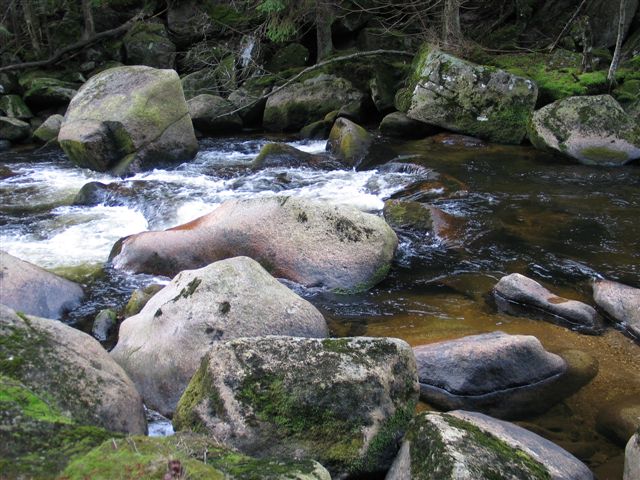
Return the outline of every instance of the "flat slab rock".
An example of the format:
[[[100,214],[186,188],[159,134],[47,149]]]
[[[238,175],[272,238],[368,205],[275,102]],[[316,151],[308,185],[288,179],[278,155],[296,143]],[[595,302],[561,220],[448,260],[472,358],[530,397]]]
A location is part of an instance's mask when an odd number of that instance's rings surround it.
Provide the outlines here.
[[[343,478],[348,474],[368,478],[387,469],[395,456],[398,443],[414,413],[418,396],[415,360],[409,345],[399,339],[355,337],[351,338],[311,339],[271,336],[238,339],[216,344],[207,354],[180,401],[173,420],[175,429],[205,432],[248,455],[269,456],[285,459],[315,459],[328,469],[335,478]]]
[[[484,412],[502,418],[517,418],[545,411],[568,394],[563,387],[569,369],[564,359],[557,355],[546,351],[535,336],[511,335],[501,332],[470,336],[455,340],[414,347],[418,369],[421,397],[425,401],[439,408],[449,410],[460,408]]]
[[[58,276],[37,266],[19,259],[3,251],[0,251],[0,282],[1,302],[6,305],[18,311],[28,314],[46,318],[59,319],[65,312],[78,306],[84,295],[83,289],[80,285]]]
[[[593,475],[586,465],[558,446],[539,436],[514,424],[495,419],[480,413],[458,410],[448,414],[422,413],[415,417],[406,435],[399,453],[385,480],[425,479],[434,480],[489,480],[497,478],[514,479],[593,480]]]
[[[593,290],[594,300],[599,307],[610,317],[616,322],[631,336],[640,343],[640,289],[615,282],[607,280],[596,280],[593,284]]]
[[[532,316],[561,325],[581,333],[592,334],[601,334],[603,330],[602,320],[594,308],[582,302],[571,300],[555,295],[536,281],[518,273],[514,273],[501,278],[493,290],[493,294],[499,309],[511,314],[523,316]]]
[[[112,357],[128,372],[148,405],[164,415],[171,415],[189,381],[200,365],[201,360],[214,343],[235,338],[268,335],[290,335],[300,337],[326,337],[328,333],[327,325],[321,313],[311,304],[297,295],[268,274],[258,263],[248,257],[237,257],[213,263],[201,269],[182,272],[148,301],[139,314],[129,317],[121,324],[118,343],[111,352]]]

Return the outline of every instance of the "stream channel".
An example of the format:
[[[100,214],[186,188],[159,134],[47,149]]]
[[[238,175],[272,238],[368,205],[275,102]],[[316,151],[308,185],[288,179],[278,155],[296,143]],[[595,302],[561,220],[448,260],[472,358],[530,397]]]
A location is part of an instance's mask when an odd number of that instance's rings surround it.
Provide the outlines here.
[[[300,142],[280,137],[248,136],[202,140],[200,152],[193,161],[170,169],[147,172],[123,180],[73,166],[59,150],[26,150],[0,154],[0,158],[16,175],[0,181],[0,249],[84,284],[87,300],[63,320],[85,331],[90,331],[92,320],[100,309],[122,307],[134,289],[163,279],[115,271],[104,264],[115,241],[129,234],[172,227],[203,215],[228,199],[270,195],[294,195],[354,206],[364,211],[380,214],[386,198],[400,196],[431,203],[450,215],[445,238],[426,235],[400,235],[400,244],[390,276],[368,293],[345,296],[288,284],[322,311],[334,336],[396,336],[416,345],[497,330],[515,334],[534,334],[548,350],[581,349],[599,360],[599,373],[591,383],[544,415],[518,423],[554,441],[584,461],[601,480],[622,478],[623,450],[596,432],[595,419],[599,410],[618,397],[640,397],[640,346],[610,326],[602,336],[586,336],[546,322],[498,313],[488,293],[502,275],[518,272],[542,282],[556,294],[592,304],[590,280],[600,276],[640,288],[640,164],[610,169],[571,164],[526,147],[497,146],[448,138],[402,142],[379,141],[365,170],[316,170],[305,168],[270,168],[255,172],[247,167],[268,141],[285,141],[307,152],[324,153],[325,141]],[[73,206],[73,199],[83,185],[91,181],[121,184],[125,199],[94,206]],[[410,163],[424,168],[385,168],[380,165],[388,161]]]

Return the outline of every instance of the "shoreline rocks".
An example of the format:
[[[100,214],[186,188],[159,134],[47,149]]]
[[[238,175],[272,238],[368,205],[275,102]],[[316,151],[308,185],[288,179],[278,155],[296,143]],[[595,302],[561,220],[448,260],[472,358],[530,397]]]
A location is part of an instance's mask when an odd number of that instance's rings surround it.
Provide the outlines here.
[[[275,196],[226,202],[212,212],[189,223],[160,232],[145,232],[120,239],[113,248],[110,257],[115,268],[131,271],[171,276],[182,270],[198,268],[218,260],[238,256],[248,256],[258,261],[274,276],[294,281],[308,287],[323,287],[340,293],[365,291],[382,280],[388,272],[397,244],[397,236],[381,217],[364,213],[356,209],[293,197]]]
[[[181,272],[164,288],[150,298],[139,314],[127,318],[121,323],[118,342],[111,352],[111,356],[129,375],[138,388],[148,406],[168,417],[172,414],[179,399],[207,351],[218,342],[239,337],[275,334],[305,337],[326,337],[328,332],[325,320],[318,310],[269,275],[257,262],[246,257],[237,257],[213,263],[201,269]]]
[[[518,273],[514,273],[501,278],[493,291],[493,296],[499,309],[513,315],[520,316],[524,314],[540,318],[566,327],[581,333],[596,335],[601,334],[604,329],[600,318],[595,310],[590,306],[581,302],[560,297],[552,293],[537,282]]]
[[[607,280],[600,279],[593,282],[593,297],[597,305],[627,333],[638,342],[640,342],[640,289],[635,288],[615,282]]]

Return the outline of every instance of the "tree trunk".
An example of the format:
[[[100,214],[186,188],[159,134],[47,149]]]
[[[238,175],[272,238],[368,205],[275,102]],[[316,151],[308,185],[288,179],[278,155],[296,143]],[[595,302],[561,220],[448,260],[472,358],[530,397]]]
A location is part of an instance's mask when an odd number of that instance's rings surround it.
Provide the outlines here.
[[[459,45],[462,37],[460,22],[460,8],[461,0],[444,0],[444,9],[442,22],[443,26],[443,41],[445,45],[452,46]]]
[[[38,18],[34,13],[31,0],[22,0],[21,4],[22,6],[25,22],[32,47],[36,55],[40,55],[42,51],[42,48],[40,40],[40,35]]]
[[[620,0],[620,5],[618,31],[614,53],[608,73],[607,78],[609,85],[612,86],[615,84],[615,74],[619,64],[624,33],[624,27],[626,19],[626,0]]]
[[[93,16],[91,4],[91,0],[82,0],[82,11],[84,23],[84,28],[83,33],[81,38],[85,40],[95,35],[95,29]]]
[[[581,68],[581,73],[587,72],[591,72],[593,69],[593,57],[592,53],[593,45],[593,38],[591,26],[589,17],[585,16],[581,23],[581,29],[583,49]]]
[[[329,0],[317,0],[316,7],[316,29],[317,61],[321,61],[328,57],[333,52],[333,48],[331,26],[333,22],[333,13],[331,7],[327,2]]]

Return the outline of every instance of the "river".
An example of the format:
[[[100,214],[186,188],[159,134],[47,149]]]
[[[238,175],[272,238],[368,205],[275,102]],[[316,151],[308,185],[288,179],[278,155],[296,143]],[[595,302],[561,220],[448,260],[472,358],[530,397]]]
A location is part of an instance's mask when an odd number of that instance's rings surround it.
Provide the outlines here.
[[[248,165],[267,141],[285,141],[311,154],[325,151],[325,141],[292,141],[279,137],[247,136],[201,140],[201,151],[193,161],[171,169],[155,170],[123,180],[72,166],[60,151],[22,151],[0,154],[0,158],[16,175],[0,181],[0,246],[9,253],[83,283],[88,293],[86,302],[64,320],[86,331],[100,308],[121,308],[135,287],[168,280],[119,272],[103,266],[116,239],[148,229],[165,229],[199,217],[228,199],[277,194],[302,196],[356,207],[366,212],[380,213],[386,198],[408,191],[448,213],[452,226],[448,239],[425,235],[402,235],[394,267],[388,278],[370,292],[345,296],[293,287],[323,311],[335,336],[362,335],[399,337],[415,345],[495,330],[534,335],[552,352],[570,348],[584,350],[598,359],[599,375],[582,390],[541,417],[519,423],[545,435],[583,460],[603,479],[621,479],[623,450],[594,431],[595,418],[600,408],[621,395],[640,397],[640,346],[611,327],[600,337],[582,335],[552,324],[497,313],[487,294],[503,274],[519,272],[544,282],[557,294],[591,303],[590,279],[601,276],[640,288],[640,165],[610,169],[571,164],[525,147],[487,145],[451,137],[405,142],[379,140],[366,171],[271,168],[255,172]],[[73,199],[82,186],[91,181],[119,184],[124,195],[109,203],[95,206],[73,206]],[[380,166],[387,161],[411,163],[425,168],[391,169]],[[442,184],[442,188],[424,187],[425,169]]]

